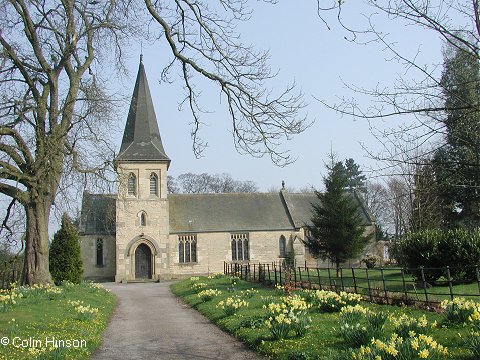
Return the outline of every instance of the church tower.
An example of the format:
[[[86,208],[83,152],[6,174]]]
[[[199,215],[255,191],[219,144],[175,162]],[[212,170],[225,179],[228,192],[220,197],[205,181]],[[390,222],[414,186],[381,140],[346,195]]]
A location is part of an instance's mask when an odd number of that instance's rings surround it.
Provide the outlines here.
[[[167,195],[167,172],[170,161],[164,150],[143,63],[142,56],[140,62],[127,120],[119,153],[115,161],[118,185],[118,193],[116,201],[116,269],[115,282],[150,279],[156,280],[163,276],[168,275],[168,261],[169,211]]]

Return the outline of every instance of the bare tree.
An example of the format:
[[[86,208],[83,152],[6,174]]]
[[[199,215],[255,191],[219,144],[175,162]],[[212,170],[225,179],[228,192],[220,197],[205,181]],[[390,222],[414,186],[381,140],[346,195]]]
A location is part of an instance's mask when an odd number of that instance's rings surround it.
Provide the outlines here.
[[[162,72],[165,77],[178,64],[186,91],[185,102],[192,112],[194,123],[192,133],[195,153],[199,155],[204,144],[199,137],[201,105],[194,79],[201,78],[216,84],[225,97],[233,126],[232,132],[238,149],[256,156],[268,154],[276,164],[283,165],[291,160],[287,152],[278,149],[283,140],[306,129],[305,119],[299,115],[303,107],[301,94],[295,93],[293,84],[276,96],[266,87],[266,82],[273,76],[266,63],[269,54],[255,51],[252,46],[244,45],[234,30],[236,22],[248,19],[247,0],[219,0],[216,7],[205,1],[174,0],[139,3],[127,1],[105,1],[64,0],[57,2],[14,0],[0,0],[0,142],[0,193],[11,200],[4,217],[6,225],[14,204],[20,204],[24,208],[26,220],[25,251],[25,280],[28,284],[51,282],[48,261],[48,225],[52,206],[70,185],[89,178],[107,178],[114,155],[113,148],[105,135],[115,110],[102,78],[102,64],[111,64],[113,52],[116,65],[122,66],[123,44],[140,36],[165,40],[171,49],[172,63]],[[148,21],[159,26],[153,36],[144,32]],[[214,10],[222,7],[222,14]]]
[[[177,192],[190,193],[247,193],[258,192],[258,188],[254,182],[250,181],[241,181],[235,180],[228,174],[210,174],[204,173],[200,174],[188,173],[178,175],[179,191]]]

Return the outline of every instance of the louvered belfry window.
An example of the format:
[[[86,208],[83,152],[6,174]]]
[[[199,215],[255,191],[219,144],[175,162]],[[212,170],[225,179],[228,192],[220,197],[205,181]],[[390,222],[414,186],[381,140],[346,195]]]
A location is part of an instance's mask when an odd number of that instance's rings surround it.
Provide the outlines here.
[[[127,187],[128,193],[128,195],[135,196],[136,196],[137,192],[137,182],[135,174],[131,173],[130,172],[128,179]]]
[[[154,173],[153,172],[150,176],[150,195],[158,196],[158,176]]]

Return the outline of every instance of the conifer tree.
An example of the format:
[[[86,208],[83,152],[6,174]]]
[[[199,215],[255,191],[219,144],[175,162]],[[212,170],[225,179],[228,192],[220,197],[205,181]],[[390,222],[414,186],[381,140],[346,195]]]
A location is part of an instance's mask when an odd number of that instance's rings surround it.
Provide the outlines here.
[[[317,258],[327,259],[334,263],[338,271],[340,264],[358,255],[363,249],[370,238],[369,236],[364,235],[365,227],[363,222],[359,214],[358,203],[355,192],[350,192],[345,190],[348,186],[349,179],[345,174],[344,166],[341,162],[334,162],[332,157],[332,162],[330,166],[327,166],[329,172],[328,176],[324,178],[324,183],[326,188],[325,193],[315,192],[319,200],[319,204],[313,205],[312,225],[305,225],[310,234],[305,240],[306,245],[312,255]]]
[[[450,46],[445,53],[444,67],[441,82],[445,99],[446,116],[443,122],[445,126],[445,144],[436,152],[434,160],[435,173],[443,206],[443,216],[444,224],[449,228],[462,227],[477,228],[480,221],[480,116],[479,108],[480,98],[480,63],[478,58],[460,48]]]
[[[81,258],[78,232],[71,219],[65,213],[62,218],[61,228],[55,235],[50,245],[49,254],[49,264],[50,272],[54,280],[57,285],[65,281],[70,281],[74,283],[80,283],[83,272],[83,266]]]

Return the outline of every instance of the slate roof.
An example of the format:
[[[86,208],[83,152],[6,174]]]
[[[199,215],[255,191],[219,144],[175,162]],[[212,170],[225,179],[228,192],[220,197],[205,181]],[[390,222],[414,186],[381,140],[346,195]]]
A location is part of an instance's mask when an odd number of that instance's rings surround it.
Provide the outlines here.
[[[319,201],[315,193],[292,193],[284,192],[284,196],[286,200],[286,203],[290,210],[296,228],[300,228],[306,225],[312,225],[311,221],[312,213],[312,204],[318,204]],[[348,196],[354,197],[359,204],[359,212],[364,224],[369,226],[374,221],[373,217],[366,207],[361,197],[355,193],[348,193]]]
[[[289,193],[283,190],[278,193],[234,193],[212,194],[168,194],[169,207],[170,233],[237,232],[264,231],[292,231],[311,224],[312,204],[318,203],[318,199],[314,193]],[[115,234],[115,195],[98,195],[85,193],[82,208],[81,232],[86,235],[91,234]],[[371,224],[373,220],[370,214],[359,197],[351,193],[361,205],[359,209],[365,225]]]
[[[230,232],[247,231],[288,230],[295,229],[282,198],[279,193],[227,193],[223,194],[169,194],[170,233],[189,232],[216,232],[225,231]]]
[[[141,59],[140,63],[130,107],[125,127],[119,155],[117,156],[116,161],[166,161],[170,164],[170,160],[166,154],[162,142],[152,100],[144,67]]]
[[[85,235],[113,235],[116,231],[115,227],[116,209],[116,195],[110,194],[91,194],[87,192],[84,192],[83,196],[79,230],[80,234]]]

